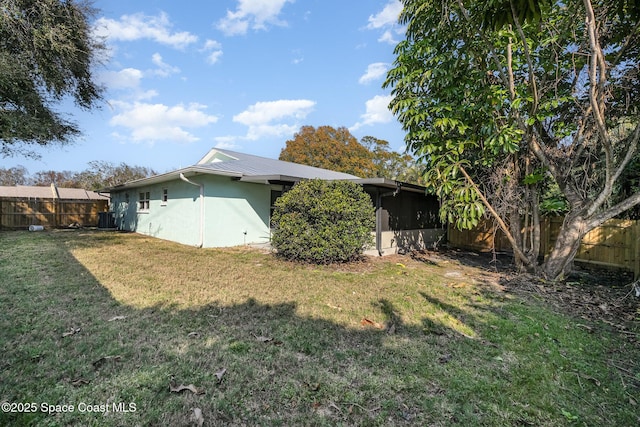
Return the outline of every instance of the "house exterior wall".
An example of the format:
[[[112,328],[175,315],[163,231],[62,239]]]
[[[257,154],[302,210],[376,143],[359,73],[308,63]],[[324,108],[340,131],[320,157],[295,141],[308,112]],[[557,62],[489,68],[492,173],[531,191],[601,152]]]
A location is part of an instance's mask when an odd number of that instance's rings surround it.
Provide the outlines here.
[[[177,179],[172,181],[123,190],[112,194],[112,209],[114,213],[116,225],[121,229],[139,233],[188,245],[198,246],[200,242],[200,228],[201,214],[200,187]],[[270,186],[266,185],[233,181],[228,177],[209,175],[199,175],[188,178],[195,183],[204,185],[203,247],[219,247],[268,242],[270,237],[269,226]],[[149,192],[149,208],[141,210],[139,204],[139,194]],[[163,202],[164,189],[167,194],[167,202]]]

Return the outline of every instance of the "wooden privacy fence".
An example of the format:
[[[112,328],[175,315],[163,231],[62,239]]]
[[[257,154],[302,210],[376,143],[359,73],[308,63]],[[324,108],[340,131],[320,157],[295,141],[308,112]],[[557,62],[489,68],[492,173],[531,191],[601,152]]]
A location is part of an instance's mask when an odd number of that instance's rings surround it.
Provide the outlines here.
[[[53,199],[30,197],[22,198],[0,198],[0,229],[14,229],[27,228],[31,225],[41,225],[47,227],[65,227],[75,223],[84,226],[97,226],[99,222],[99,213],[108,210],[108,200],[85,200]]]
[[[590,231],[582,240],[581,245],[576,256],[576,261],[587,263],[597,266],[618,268],[632,271],[637,279],[640,275],[640,221],[612,219]],[[494,249],[498,251],[512,251],[509,243],[504,234],[494,226],[491,220],[484,220],[475,228],[471,230],[457,230],[454,226],[449,225],[448,236],[449,244],[455,247],[483,251],[488,251]],[[545,218],[541,225],[541,254],[548,254],[553,247],[564,218],[560,217]]]

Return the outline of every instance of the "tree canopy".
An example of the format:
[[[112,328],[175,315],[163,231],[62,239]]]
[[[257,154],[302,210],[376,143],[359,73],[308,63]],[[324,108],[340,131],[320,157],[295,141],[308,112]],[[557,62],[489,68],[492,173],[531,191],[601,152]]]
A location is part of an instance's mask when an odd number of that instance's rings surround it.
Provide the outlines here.
[[[56,143],[65,145],[80,133],[79,127],[63,114],[54,110],[54,106],[70,96],[81,109],[92,109],[101,100],[102,88],[95,82],[92,74],[98,55],[104,48],[100,41],[92,37],[89,20],[94,12],[88,2],[72,0],[0,0],[0,129],[1,153],[5,156],[20,154],[28,156],[35,156],[32,146]]]
[[[321,126],[317,128],[310,126],[303,126],[293,139],[286,141],[286,146],[281,151],[279,158],[280,160],[293,162],[352,174],[361,177],[365,177],[371,175],[376,170],[368,150],[358,142],[356,138],[344,127],[334,128],[330,126]]]
[[[363,178],[376,177],[382,177],[416,184],[421,182],[421,172],[413,157],[406,153],[402,154],[391,149],[389,142],[372,136],[364,136],[359,143],[346,127],[334,128],[330,126],[321,126],[317,128],[310,126],[303,126],[299,132],[295,134],[293,139],[286,142],[285,148],[281,150],[280,160],[288,161],[352,174]]]
[[[88,163],[88,168],[80,172],[45,170],[36,172],[31,176],[23,166],[18,166],[6,169],[0,167],[0,185],[7,186],[24,185],[47,186],[53,183],[62,188],[81,188],[89,190],[99,190],[134,180],[148,177],[157,174],[153,169],[141,166],[133,166],[123,163],[117,165],[110,162],[96,160]]]
[[[384,85],[393,88],[390,108],[406,129],[406,145],[425,165],[425,181],[442,200],[442,217],[462,228],[473,227],[486,212],[503,231],[512,245],[516,259],[526,268],[555,280],[568,271],[583,236],[601,223],[640,203],[640,188],[634,187],[618,200],[611,198],[621,178],[638,157],[640,90],[639,68],[640,32],[636,2],[605,0],[580,2],[501,0],[404,0],[400,21],[407,25],[406,37],[395,49],[396,60]],[[544,262],[540,265],[540,194],[556,187],[567,202],[567,214],[555,246]]]

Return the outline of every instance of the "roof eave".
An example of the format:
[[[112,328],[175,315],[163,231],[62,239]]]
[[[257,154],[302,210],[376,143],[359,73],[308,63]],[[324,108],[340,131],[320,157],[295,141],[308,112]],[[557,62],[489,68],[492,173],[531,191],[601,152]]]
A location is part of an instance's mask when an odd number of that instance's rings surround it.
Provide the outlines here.
[[[362,185],[369,185],[377,187],[388,188],[396,189],[399,188],[403,190],[426,194],[426,187],[416,184],[409,183],[401,181],[394,180],[386,178],[364,178],[362,179],[358,179],[353,181]]]
[[[142,186],[155,184],[180,179],[181,173],[185,176],[194,176],[199,174],[225,176],[237,178],[244,176],[240,173],[216,170],[197,166],[190,166],[192,167],[183,168],[163,174],[131,181],[125,183],[99,190],[98,192],[110,193],[133,188],[137,188]]]

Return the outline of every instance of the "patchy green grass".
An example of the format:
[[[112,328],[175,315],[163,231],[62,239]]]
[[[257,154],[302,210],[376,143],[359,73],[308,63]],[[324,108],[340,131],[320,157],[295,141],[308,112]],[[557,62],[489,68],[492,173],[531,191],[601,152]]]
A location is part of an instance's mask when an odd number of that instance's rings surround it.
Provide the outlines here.
[[[0,403],[0,425],[58,426],[198,425],[196,413],[201,413],[205,425],[376,425],[488,426],[639,425],[640,351],[634,339],[639,327],[622,334],[606,323],[573,318],[544,304],[503,291],[500,275],[441,258],[420,261],[405,257],[372,259],[357,265],[316,267],[292,264],[251,249],[196,249],[137,235],[84,231],[0,232]],[[181,385],[192,387],[175,393]]]

